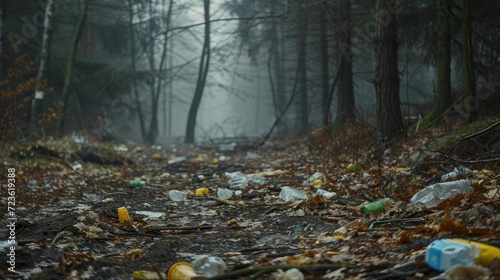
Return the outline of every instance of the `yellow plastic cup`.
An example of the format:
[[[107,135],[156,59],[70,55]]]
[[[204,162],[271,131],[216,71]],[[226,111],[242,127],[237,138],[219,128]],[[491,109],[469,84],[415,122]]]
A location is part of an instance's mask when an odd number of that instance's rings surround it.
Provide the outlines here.
[[[492,262],[494,258],[499,258],[500,260],[500,248],[482,243],[463,239],[456,238],[452,238],[451,240],[457,242],[470,244],[475,246],[479,248],[480,252],[480,256],[476,258],[476,263],[477,263],[485,267],[489,267],[490,263]]]
[[[168,280],[206,280],[207,278],[203,276],[197,275],[195,271],[193,266],[191,264],[184,262],[177,262],[171,266],[168,272]]]
[[[131,219],[127,210],[125,207],[120,207],[119,209],[118,207],[118,212],[119,222],[122,223],[126,222],[131,220]]]

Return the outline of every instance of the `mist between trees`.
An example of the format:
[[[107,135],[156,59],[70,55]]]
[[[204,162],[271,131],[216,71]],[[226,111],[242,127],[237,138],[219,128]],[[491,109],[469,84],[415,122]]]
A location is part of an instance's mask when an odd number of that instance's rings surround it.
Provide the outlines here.
[[[226,0],[213,1],[175,0],[23,0],[21,4],[12,0],[0,3],[0,87],[1,126],[5,140],[12,141],[37,138],[77,131],[98,138],[113,137],[117,139],[151,143],[196,142],[239,137],[288,137],[322,127],[335,129],[355,122],[374,126],[380,144],[402,136],[407,128],[420,129],[437,122],[473,122],[481,116],[496,115],[500,99],[498,92],[500,2],[463,0],[411,1],[378,0],[374,1]]]

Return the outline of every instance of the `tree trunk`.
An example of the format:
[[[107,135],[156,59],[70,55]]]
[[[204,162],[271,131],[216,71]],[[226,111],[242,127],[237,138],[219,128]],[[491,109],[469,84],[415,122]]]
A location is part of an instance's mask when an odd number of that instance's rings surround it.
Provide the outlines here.
[[[158,135],[158,110],[160,98],[160,95],[163,89],[162,86],[162,80],[161,75],[162,74],[167,52],[168,38],[169,33],[168,31],[170,27],[169,25],[172,8],[173,4],[173,0],[170,0],[168,13],[167,14],[167,23],[166,30],[168,30],[164,33],[164,37],[163,48],[161,58],[158,67],[158,79],[156,91],[153,91],[152,97],[151,112],[152,113],[151,118],[149,130],[146,139],[146,143],[150,144],[154,144]]]
[[[437,40],[438,47],[437,58],[437,72],[436,95],[435,113],[434,118],[439,116],[447,110],[452,105],[451,86],[451,80],[450,76],[451,68],[451,53],[450,49],[451,47],[450,42],[451,38],[450,23],[450,0],[439,0],[438,5]]]
[[[48,0],[45,10],[44,25],[41,50],[40,60],[40,64],[35,84],[35,93],[32,102],[30,123],[30,127],[34,130],[37,125],[38,115],[40,114],[43,101],[44,97],[43,81],[45,77],[45,74],[48,57],[50,46],[50,39],[51,19],[53,15],[52,10],[53,0]]]
[[[209,68],[210,56],[210,0],[204,0],[205,26],[205,33],[204,44],[200,60],[200,64],[197,83],[193,99],[190,108],[188,115],[188,119],[186,128],[185,143],[195,143],[195,134],[196,118],[197,114],[201,101]]]
[[[275,116],[278,119],[286,105],[286,87],[284,67],[284,58],[285,54],[284,49],[284,40],[279,37],[284,38],[284,31],[278,32],[278,27],[283,28],[283,24],[276,20],[272,24],[271,31],[272,35],[270,59],[268,65],[269,75],[273,97],[273,101]],[[276,1],[271,1],[271,14],[276,14]],[[284,131],[284,127],[281,122],[277,124],[278,134],[282,134]],[[272,58],[273,65],[271,65],[271,60]],[[273,81],[273,74],[275,79]]]
[[[467,111],[467,122],[472,123],[478,119],[478,115],[476,106],[478,101],[475,95],[476,84],[475,77],[475,73],[473,55],[473,47],[471,39],[471,23],[470,0],[461,0],[461,8],[463,15],[462,23],[461,26],[462,30],[464,63],[464,74],[465,94],[466,96],[464,104]]]
[[[375,44],[376,67],[375,76],[375,86],[377,102],[378,121],[377,130],[377,144],[379,145],[389,141],[401,135],[403,130],[403,125],[401,115],[399,93],[398,53],[397,38],[397,27],[396,16],[391,13],[386,6],[390,4],[390,0],[376,0],[376,16],[377,24]]]
[[[330,115],[329,113],[330,109],[328,105],[329,93],[329,70],[328,47],[328,41],[327,20],[325,15],[326,11],[320,9],[319,13],[320,35],[320,47],[321,59],[320,63],[321,67],[321,98],[323,106],[322,117],[322,121],[325,126],[330,125]],[[326,1],[322,3],[325,5]]]
[[[141,134],[142,138],[145,139],[146,133],[143,115],[141,105],[137,88],[136,65],[136,60],[135,37],[135,32],[133,24],[133,19],[134,15],[133,10],[133,4],[132,0],[128,0],[129,12],[129,23],[130,31],[129,29],[130,35],[131,61],[132,83],[132,90],[135,98],[136,104],[136,108],[139,119]]]
[[[345,59],[340,68],[339,86],[338,95],[337,111],[335,123],[335,127],[343,126],[348,120],[353,120],[355,117],[355,103],[353,87],[353,80],[352,57]],[[339,44],[338,55],[340,56],[339,63],[342,61],[342,56],[351,53],[351,40],[352,28],[351,11],[350,0],[340,0],[338,8],[340,21],[339,25],[343,26],[338,35],[344,49],[342,51]]]
[[[308,112],[308,100],[307,77],[307,72],[306,55],[299,55],[299,64],[300,78],[299,76],[300,82],[299,97],[297,100],[298,111],[297,116],[298,132],[302,133],[307,131],[309,127]],[[300,30],[299,39],[299,45],[300,53],[307,53],[306,49],[307,45],[307,18],[308,14],[306,8],[301,8],[298,15],[299,19],[299,26]]]
[[[75,60],[79,41],[85,21],[88,7],[90,0],[84,0],[80,13],[80,15],[73,36],[67,63],[64,84],[62,94],[63,103],[62,107],[59,111],[58,118],[58,125],[57,125],[59,133],[62,133],[64,129],[66,111],[69,95],[74,65]],[[76,99],[75,102],[79,102]]]
[[[2,65],[3,59],[3,40],[4,36],[3,32],[4,26],[4,16],[5,18],[4,11],[4,6],[6,1],[2,1],[2,3],[0,3],[0,77],[4,78],[3,77],[3,67],[2,69],[3,63]]]

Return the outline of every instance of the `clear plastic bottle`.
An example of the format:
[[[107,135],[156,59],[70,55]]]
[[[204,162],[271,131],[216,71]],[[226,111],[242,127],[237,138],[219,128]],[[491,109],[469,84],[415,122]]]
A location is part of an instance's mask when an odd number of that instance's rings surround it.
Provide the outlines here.
[[[469,265],[475,265],[475,260],[480,254],[480,250],[476,247],[470,244],[455,242],[451,240],[445,239],[440,240],[436,240],[427,246],[426,250],[425,259],[426,263],[432,268],[441,271],[445,271],[455,265],[459,264],[468,266]]]
[[[471,173],[472,171],[466,167],[462,166],[457,166],[459,167],[455,167],[454,170],[446,174],[442,175],[441,179],[442,183],[443,181],[447,181],[449,179],[453,179],[459,176],[462,176]]]
[[[411,199],[411,203],[416,207],[420,207],[425,206],[429,208],[437,206],[441,202],[458,194],[462,194],[471,193],[473,190],[471,186],[471,181],[467,179],[463,179],[461,180],[453,181],[449,182],[439,183],[426,187],[414,195]]]
[[[220,188],[217,190],[217,194],[218,198],[223,199],[228,199],[232,198],[233,194],[233,191],[224,188]]]
[[[230,189],[234,189],[239,190],[246,188],[248,185],[248,179],[246,175],[240,172],[234,172],[232,173],[226,173],[226,176],[230,177],[230,180],[228,181],[229,187]]]
[[[288,202],[289,201],[302,200],[306,200],[308,199],[307,195],[303,192],[299,190],[286,186],[282,188],[280,193],[279,196],[281,199]]]
[[[332,192],[321,189],[318,189],[317,191],[317,195],[322,197],[323,198],[328,200],[331,199],[335,198],[337,195],[337,193],[336,192]]]
[[[267,180],[266,179],[265,177],[253,175],[254,176],[248,176],[247,178],[249,183],[252,184],[257,185],[261,185],[265,184]]]
[[[227,268],[227,267],[224,261],[218,257],[212,256],[208,256],[204,255],[206,256],[201,256],[192,262],[192,264],[195,269],[196,273],[203,275],[203,276],[212,277],[219,274],[223,273]]]
[[[311,185],[318,186],[318,187],[322,185],[326,182],[326,178],[324,174],[321,172],[317,172],[313,174],[305,181],[304,182],[305,185]]]
[[[187,196],[188,195],[184,192],[177,190],[170,190],[168,193],[169,198],[173,201],[179,202],[177,201],[182,201],[186,200]]]

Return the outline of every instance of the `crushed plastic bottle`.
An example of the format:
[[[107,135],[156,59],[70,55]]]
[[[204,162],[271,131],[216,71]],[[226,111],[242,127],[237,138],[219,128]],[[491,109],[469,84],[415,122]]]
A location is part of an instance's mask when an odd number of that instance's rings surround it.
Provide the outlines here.
[[[369,203],[361,207],[361,210],[362,214],[371,213],[378,213],[384,210],[384,205],[391,199],[389,198],[385,198],[374,202]]]
[[[173,164],[181,162],[187,159],[186,157],[182,156],[178,156],[177,158],[177,156],[167,161],[169,162],[166,163],[171,164]]]
[[[203,276],[212,277],[219,274],[223,273],[227,268],[226,264],[225,263],[221,258],[213,256],[209,256],[205,255],[199,257],[195,260],[192,263],[193,266],[196,272],[197,273],[203,275]]]
[[[271,274],[271,276],[273,280],[302,280],[304,279],[304,275],[303,274],[299,269],[295,268],[291,268],[284,272],[282,269],[279,269],[275,272]]]
[[[302,200],[306,200],[308,199],[307,195],[303,192],[299,190],[286,186],[282,188],[280,193],[279,196],[281,199],[287,202],[289,201]]]
[[[244,173],[240,172],[231,172],[233,173],[226,172],[225,175],[231,178],[230,179],[228,182],[230,190],[231,189],[235,189],[240,190],[246,188],[248,185],[248,180],[247,176]]]
[[[468,240],[465,239],[453,238],[449,240],[451,240],[455,242],[463,243],[473,245],[479,249],[480,251],[480,255],[476,259],[476,263],[477,263],[485,267],[489,267],[492,261],[496,258],[500,259],[500,248],[482,243]]]
[[[446,239],[439,240],[436,240],[426,247],[425,262],[432,268],[440,271],[444,271],[458,264],[469,266],[475,264],[475,259],[481,254],[478,248],[470,244],[461,243]]]
[[[335,192],[330,192],[322,189],[318,189],[317,191],[317,195],[322,197],[323,198],[328,200],[331,199],[335,198],[337,195],[337,193]]]
[[[135,179],[130,181],[130,187],[133,188],[139,188],[144,186],[145,185],[145,181],[143,181],[139,179]]]
[[[413,206],[417,207],[421,207],[425,206],[429,208],[437,206],[441,202],[458,194],[464,194],[471,193],[473,190],[471,186],[471,181],[467,179],[462,179],[462,180],[440,183],[425,187],[425,188],[418,192],[411,198],[411,202]]]
[[[170,190],[168,193],[169,198],[173,201],[179,202],[177,201],[183,201],[187,199],[187,194],[184,192],[177,190]]]
[[[266,183],[267,179],[261,176],[253,175],[247,177],[249,183],[251,184],[258,185],[262,185]]]
[[[217,192],[217,194],[218,198],[223,199],[231,199],[233,195],[233,191],[232,191],[228,189],[223,188],[219,188]]]
[[[324,184],[326,182],[326,178],[324,174],[321,172],[317,172],[313,174],[302,184],[309,185],[320,186]]]
[[[455,167],[454,170],[446,174],[442,175],[441,180],[441,182],[447,181],[447,180],[456,178],[459,176],[465,175],[470,173],[473,172],[469,169],[463,166],[457,166],[459,167]]]

